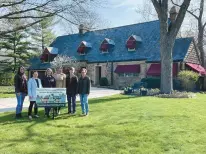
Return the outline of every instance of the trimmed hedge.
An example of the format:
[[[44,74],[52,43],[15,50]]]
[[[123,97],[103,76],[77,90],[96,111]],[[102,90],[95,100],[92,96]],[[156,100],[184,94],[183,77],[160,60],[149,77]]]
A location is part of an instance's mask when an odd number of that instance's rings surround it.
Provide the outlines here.
[[[160,78],[144,78],[140,81],[146,83],[147,84],[147,88],[153,88],[151,89],[160,88]],[[181,90],[181,88],[180,81],[177,79],[173,79],[173,89],[177,90]]]
[[[108,86],[109,84],[108,79],[106,77],[102,77],[100,80],[100,86]]]

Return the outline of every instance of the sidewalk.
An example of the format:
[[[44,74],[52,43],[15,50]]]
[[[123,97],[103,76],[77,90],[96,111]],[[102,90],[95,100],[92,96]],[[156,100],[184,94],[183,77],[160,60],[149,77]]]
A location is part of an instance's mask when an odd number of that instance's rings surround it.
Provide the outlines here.
[[[116,94],[118,94],[122,91],[118,90],[108,89],[104,88],[100,88],[92,87],[91,90],[91,94],[90,92],[89,98],[97,98],[106,96],[110,96]],[[16,98],[0,98],[0,113],[7,112],[14,112],[16,108],[17,101]],[[26,108],[28,108],[29,104],[29,100],[28,97],[26,97],[24,103],[23,107]],[[79,101],[79,96],[77,96],[77,101]]]

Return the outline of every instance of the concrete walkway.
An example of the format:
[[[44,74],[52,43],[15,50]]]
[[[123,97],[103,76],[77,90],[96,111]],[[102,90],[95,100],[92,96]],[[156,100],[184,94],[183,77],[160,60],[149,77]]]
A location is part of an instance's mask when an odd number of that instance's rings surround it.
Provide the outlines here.
[[[118,94],[122,91],[118,90],[108,89],[104,88],[100,88],[92,87],[91,90],[91,94],[90,92],[89,98],[96,98],[101,97],[108,96],[116,94]],[[16,107],[17,102],[16,98],[0,98],[0,113],[7,112],[11,111],[14,112]],[[28,108],[29,104],[28,96],[27,98],[26,96],[23,107],[26,108]],[[79,101],[79,95],[77,98],[77,101]]]

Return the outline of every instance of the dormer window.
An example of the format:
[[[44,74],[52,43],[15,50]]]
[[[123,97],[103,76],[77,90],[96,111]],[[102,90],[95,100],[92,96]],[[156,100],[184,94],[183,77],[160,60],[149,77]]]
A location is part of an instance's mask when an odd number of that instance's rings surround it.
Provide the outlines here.
[[[50,47],[46,47],[48,48],[45,48],[43,53],[40,57],[40,60],[45,63],[46,62],[50,62],[57,56],[58,52],[58,48]]]
[[[100,50],[102,53],[109,53],[107,52],[112,51],[115,45],[114,41],[110,39],[106,38],[105,38],[103,42],[101,43]]]
[[[128,51],[135,51],[137,48],[138,44],[142,42],[142,41],[141,37],[135,35],[131,35],[128,39],[126,43],[126,48],[127,46]]]
[[[87,54],[87,53],[92,47],[93,46],[89,43],[85,41],[82,41],[78,48],[77,52],[81,55],[83,55]]]

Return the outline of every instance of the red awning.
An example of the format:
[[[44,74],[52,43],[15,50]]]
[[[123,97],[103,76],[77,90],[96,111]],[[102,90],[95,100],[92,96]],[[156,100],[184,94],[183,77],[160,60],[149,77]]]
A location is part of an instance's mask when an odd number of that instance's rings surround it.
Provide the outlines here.
[[[157,64],[151,64],[150,67],[147,72],[147,75],[152,76],[160,76],[161,74],[161,64],[159,63],[155,63]],[[177,76],[177,74],[178,64],[177,63],[173,63],[173,76]]]
[[[114,72],[117,73],[140,73],[140,64],[134,64],[132,65],[118,65],[115,70]]]
[[[186,65],[190,67],[190,68],[196,72],[200,73],[202,75],[206,75],[206,71],[205,70],[201,65],[197,64],[190,63],[186,63]]]

